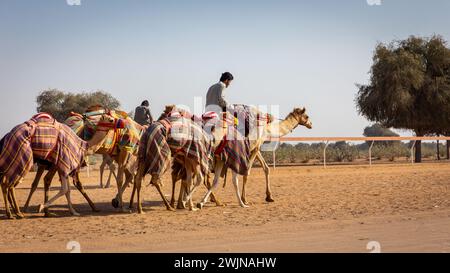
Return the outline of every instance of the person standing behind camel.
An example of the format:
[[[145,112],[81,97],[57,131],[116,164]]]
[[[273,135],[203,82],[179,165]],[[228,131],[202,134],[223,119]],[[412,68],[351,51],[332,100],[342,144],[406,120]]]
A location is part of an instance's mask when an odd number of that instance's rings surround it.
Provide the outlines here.
[[[149,107],[149,102],[146,100],[142,102],[140,106],[136,107],[135,112],[134,120],[139,124],[143,126],[151,124],[153,121],[153,120]]]
[[[208,91],[206,97],[206,112],[211,111],[218,113],[225,112],[232,107],[226,100],[225,97],[225,89],[228,88],[234,78],[230,72],[226,72],[222,74],[219,82],[211,86]]]

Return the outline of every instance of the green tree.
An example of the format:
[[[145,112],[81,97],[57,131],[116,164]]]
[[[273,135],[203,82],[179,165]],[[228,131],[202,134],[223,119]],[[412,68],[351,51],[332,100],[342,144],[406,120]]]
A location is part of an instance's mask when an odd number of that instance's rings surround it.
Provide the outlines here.
[[[363,134],[366,137],[398,137],[399,135],[388,128],[383,127],[380,123],[376,123],[371,126],[369,126],[365,127]],[[384,141],[380,142],[381,141],[373,143],[376,145],[381,145],[388,146],[398,142],[399,141]],[[370,146],[370,141],[368,143]]]
[[[37,104],[37,112],[46,112],[53,115],[58,121],[63,122],[71,112],[84,113],[87,108],[94,105],[101,105],[110,109],[116,109],[120,106],[120,102],[109,93],[102,91],[98,91],[90,93],[82,92],[84,93],[73,93],[65,92],[55,89],[50,89],[42,92],[38,95],[36,100]]]
[[[417,136],[421,136],[433,134],[439,134],[449,126],[450,118],[450,51],[445,40],[440,36],[434,36],[430,38],[412,37],[405,40],[395,41],[389,44],[378,44],[374,54],[369,85],[357,85],[359,90],[356,99],[357,110],[361,115],[374,122],[380,123],[383,127],[413,130]],[[421,163],[421,142],[417,141],[415,161]]]

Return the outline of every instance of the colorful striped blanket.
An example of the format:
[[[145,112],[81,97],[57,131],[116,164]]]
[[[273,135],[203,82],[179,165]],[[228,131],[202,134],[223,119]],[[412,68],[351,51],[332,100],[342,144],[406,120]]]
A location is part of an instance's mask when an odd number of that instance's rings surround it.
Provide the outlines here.
[[[250,167],[249,163],[250,159],[250,146],[248,138],[244,138],[233,126],[227,126],[227,133],[217,148],[214,153],[216,157],[218,157],[224,162],[226,167],[231,169],[235,172],[241,175],[247,175]],[[222,172],[222,176],[224,176],[225,172]]]
[[[44,160],[56,165],[62,176],[68,176],[81,167],[84,162],[86,150],[88,149],[88,143],[82,140],[67,126],[58,122],[52,118],[41,118],[37,117],[17,126],[9,133],[4,138],[4,143],[0,155],[0,171],[5,177],[7,183],[11,186],[16,185],[26,174],[31,168],[36,159]]]
[[[167,131],[165,126],[159,122],[152,122],[147,129],[143,134],[141,138],[138,150],[138,161],[139,165],[144,166],[144,173],[154,175],[160,175],[164,174],[170,164],[171,154],[170,148],[168,144],[166,139],[167,135]]]
[[[145,173],[162,175],[167,169],[170,163],[171,157],[183,164],[187,158],[188,159],[200,164],[202,172],[206,174],[209,172],[209,165],[211,157],[211,149],[210,140],[199,125],[195,124],[191,119],[180,117],[171,117],[151,124],[142,137],[139,146],[139,151],[138,155],[140,164],[144,164],[145,168]]]

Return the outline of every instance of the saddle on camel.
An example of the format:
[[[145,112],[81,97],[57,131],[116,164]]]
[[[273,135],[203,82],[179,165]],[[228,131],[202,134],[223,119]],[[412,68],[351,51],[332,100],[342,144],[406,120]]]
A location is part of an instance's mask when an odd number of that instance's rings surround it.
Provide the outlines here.
[[[17,126],[8,133],[2,141],[2,145],[0,155],[0,179],[7,217],[12,219],[12,215],[9,209],[10,204],[18,218],[24,218],[21,212],[15,196],[15,188],[22,180],[32,167],[35,161],[40,160],[55,165],[62,180],[67,180],[69,176],[82,167],[85,162],[85,157],[88,147],[88,143],[79,138],[69,127],[58,122],[47,113],[41,113],[34,116],[29,120]],[[70,190],[66,194],[70,212],[75,214],[70,199]]]

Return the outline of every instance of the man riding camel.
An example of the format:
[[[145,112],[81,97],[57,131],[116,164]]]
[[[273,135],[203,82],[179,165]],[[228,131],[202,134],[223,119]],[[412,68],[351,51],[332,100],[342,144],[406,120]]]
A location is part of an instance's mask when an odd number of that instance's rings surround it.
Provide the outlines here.
[[[225,89],[229,87],[234,78],[230,72],[226,72],[222,74],[219,82],[210,87],[207,93],[206,100],[206,111],[212,111],[217,113],[226,112],[228,108],[229,111],[233,107],[226,101],[225,96]]]

